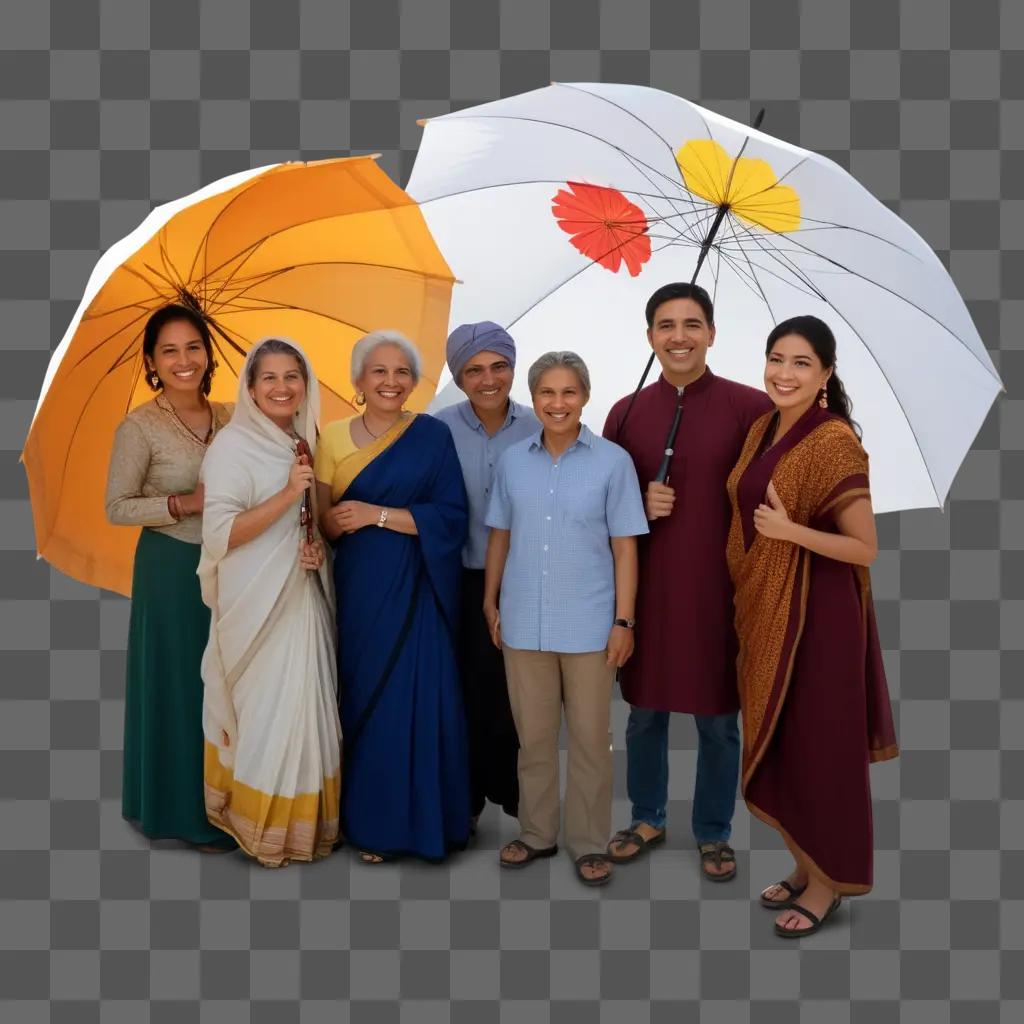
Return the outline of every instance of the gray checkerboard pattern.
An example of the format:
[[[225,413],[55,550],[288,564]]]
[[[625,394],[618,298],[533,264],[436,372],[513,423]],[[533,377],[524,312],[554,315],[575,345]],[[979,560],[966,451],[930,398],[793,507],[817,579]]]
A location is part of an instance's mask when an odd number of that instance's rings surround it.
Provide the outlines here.
[[[0,1016],[8,1024],[323,1022],[732,1022],[1010,1023],[1024,1016],[1024,3],[994,0],[335,0],[2,0],[0,11],[0,575]],[[143,841],[120,820],[119,786],[127,601],[80,586],[36,561],[20,450],[50,350],[64,331],[96,257],[157,204],[235,170],[281,160],[381,150],[383,167],[405,182],[419,137],[416,119],[543,85],[553,79],[651,82],[743,120],[764,104],[767,130],[836,159],[919,230],[948,264],[1008,386],[963,466],[946,509],[882,517],[874,587],[904,756],[876,769],[876,890],[842,910],[840,923],[798,948],[778,943],[751,895],[782,872],[786,857],[773,833],[737,811],[738,884],[701,884],[687,833],[694,766],[692,722],[674,722],[669,845],[598,893],[576,885],[563,858],[522,873],[499,873],[495,852],[512,827],[489,813],[478,846],[445,866],[358,866],[345,851],[322,863],[270,873],[246,862]],[[625,823],[623,736],[626,707],[615,702],[616,823]]]

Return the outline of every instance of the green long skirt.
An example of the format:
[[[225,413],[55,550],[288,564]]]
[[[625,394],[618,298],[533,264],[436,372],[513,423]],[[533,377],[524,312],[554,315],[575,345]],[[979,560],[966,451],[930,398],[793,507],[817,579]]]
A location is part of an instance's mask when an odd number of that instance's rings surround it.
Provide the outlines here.
[[[123,815],[151,839],[174,838],[197,844],[235,845],[233,840],[207,820],[204,801],[201,660],[209,635],[210,612],[202,601],[196,572],[201,547],[143,528],[136,548],[127,657],[122,806]]]

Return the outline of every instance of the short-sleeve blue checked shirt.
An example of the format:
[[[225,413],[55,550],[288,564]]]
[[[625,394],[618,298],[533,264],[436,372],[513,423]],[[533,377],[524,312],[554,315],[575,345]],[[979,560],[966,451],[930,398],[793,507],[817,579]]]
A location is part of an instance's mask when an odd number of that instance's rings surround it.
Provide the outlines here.
[[[502,580],[500,603],[502,639],[507,646],[517,649],[580,653],[604,650],[614,618],[615,602],[614,567],[609,538],[647,534],[648,524],[632,459],[621,447],[593,434],[584,424],[575,443],[555,461],[543,446],[540,432],[508,449],[498,462],[486,521],[488,526],[511,531],[510,548]]]

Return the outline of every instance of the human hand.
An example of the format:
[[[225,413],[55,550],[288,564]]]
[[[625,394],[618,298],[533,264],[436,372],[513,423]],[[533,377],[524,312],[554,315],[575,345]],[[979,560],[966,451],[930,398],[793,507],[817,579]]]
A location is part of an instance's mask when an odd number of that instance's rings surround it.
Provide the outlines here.
[[[650,521],[669,516],[673,510],[675,498],[675,490],[669,486],[652,480],[648,485],[645,497],[645,508],[647,517]]]
[[[767,503],[762,503],[754,510],[753,517],[755,527],[759,533],[771,539],[788,540],[792,524],[784,505],[778,495],[773,483],[769,482],[766,494]]]
[[[182,515],[197,515],[202,514],[203,508],[205,489],[204,483],[199,482],[193,492],[184,494],[177,495],[177,505]]]
[[[614,625],[610,632],[607,645],[607,657],[606,664],[610,667],[621,668],[628,660],[633,653],[634,645],[634,632],[631,628]]]
[[[329,515],[341,533],[351,533],[368,526],[374,525],[379,521],[381,508],[361,501],[350,500],[340,502],[330,509]]]
[[[314,484],[314,470],[309,464],[308,456],[300,455],[289,471],[289,476],[284,490],[292,497],[299,497]]]
[[[319,569],[323,563],[324,559],[324,550],[322,544],[316,540],[311,544],[302,539],[299,545],[299,564],[302,569],[315,571]]]
[[[485,603],[483,609],[484,616],[487,623],[490,636],[493,643],[500,650],[502,646],[500,622],[500,615],[496,604]]]

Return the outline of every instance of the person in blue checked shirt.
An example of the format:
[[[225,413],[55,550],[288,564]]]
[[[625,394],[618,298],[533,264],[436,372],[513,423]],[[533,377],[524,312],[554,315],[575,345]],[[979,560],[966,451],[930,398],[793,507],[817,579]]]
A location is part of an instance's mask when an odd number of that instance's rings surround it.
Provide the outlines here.
[[[462,553],[462,592],[460,632],[460,666],[468,728],[469,764],[472,829],[489,799],[512,817],[517,816],[519,795],[517,774],[518,740],[510,706],[503,658],[491,643],[488,625],[483,615],[484,567],[488,535],[485,519],[497,460],[511,445],[537,432],[540,426],[532,410],[510,399],[516,359],[515,342],[497,323],[487,322],[460,325],[447,339],[447,364],[456,384],[467,396],[467,400],[440,410],[435,415],[449,426],[459,457],[469,502],[469,536]]]
[[[589,886],[608,883],[612,870],[605,853],[611,826],[612,766],[609,731],[610,699],[615,672],[632,654],[637,571],[637,537],[649,529],[633,461],[621,447],[594,434],[579,421],[590,393],[589,373],[583,360],[573,352],[551,352],[539,358],[529,370],[528,383],[541,429],[508,449],[498,462],[486,520],[491,529],[485,561],[484,612],[494,644],[503,650],[511,705],[520,744],[518,764],[520,837],[501,848],[500,865],[513,869],[556,853],[560,818],[558,740],[563,706],[568,730],[568,770],[565,801],[565,841],[580,880]]]

